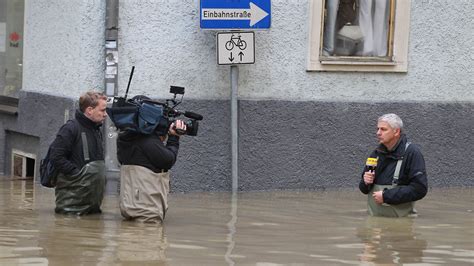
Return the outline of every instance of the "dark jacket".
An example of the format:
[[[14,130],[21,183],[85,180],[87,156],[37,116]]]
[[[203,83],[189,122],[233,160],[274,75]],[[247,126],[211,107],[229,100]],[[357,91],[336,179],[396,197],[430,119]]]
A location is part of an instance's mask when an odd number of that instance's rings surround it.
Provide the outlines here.
[[[75,120],[70,120],[60,128],[55,139],[51,145],[51,152],[50,157],[55,168],[65,175],[73,175],[79,173],[80,169],[87,163],[91,161],[104,160],[104,153],[102,135],[100,129],[101,124],[97,124],[88,118],[80,111],[76,109]],[[81,137],[81,132],[85,132],[87,137],[90,161],[86,162],[84,159],[83,149]]]
[[[154,134],[142,134],[126,131],[120,133],[117,142],[117,153],[118,161],[123,165],[137,165],[145,167],[155,172],[159,172],[162,170],[168,170],[173,166],[176,161],[179,147],[179,137],[169,135],[166,145],[161,141],[158,135]]]
[[[406,136],[402,134],[399,141],[392,151],[388,151],[386,147],[382,144],[375,150],[371,153],[369,157],[378,158],[377,167],[375,171],[375,178],[374,183],[380,185],[391,185],[392,183],[397,161],[403,159],[399,178],[398,182],[398,186],[384,191],[383,196],[384,203],[393,204],[398,204],[420,200],[427,194],[427,175],[425,167],[425,162],[422,153],[417,145],[410,144],[405,151],[407,140]],[[368,194],[373,185],[366,185],[363,179],[364,172],[369,171],[365,166],[359,185],[360,192]]]

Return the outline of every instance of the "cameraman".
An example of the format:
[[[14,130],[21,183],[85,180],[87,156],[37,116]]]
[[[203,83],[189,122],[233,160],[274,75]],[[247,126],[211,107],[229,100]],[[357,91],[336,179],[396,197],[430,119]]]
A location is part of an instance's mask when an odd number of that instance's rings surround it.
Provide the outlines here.
[[[164,130],[156,130],[151,134],[144,134],[128,131],[120,132],[117,142],[117,151],[118,159],[121,164],[120,205],[121,215],[127,219],[153,223],[160,223],[164,220],[167,209],[168,209],[167,198],[169,191],[169,169],[173,166],[176,161],[179,145],[179,141],[180,135],[176,132],[186,131],[186,124],[181,120],[176,120],[170,126],[167,133],[158,133]]]

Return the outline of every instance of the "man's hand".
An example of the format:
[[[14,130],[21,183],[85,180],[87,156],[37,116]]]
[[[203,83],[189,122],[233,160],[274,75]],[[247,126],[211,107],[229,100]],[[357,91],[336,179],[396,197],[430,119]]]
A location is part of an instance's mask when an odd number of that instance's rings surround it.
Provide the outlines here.
[[[173,135],[178,136],[185,134],[186,129],[186,125],[185,125],[184,121],[180,120],[177,120],[173,122],[169,129],[169,135]],[[182,132],[184,133],[181,133]]]
[[[368,171],[366,172],[365,172],[363,177],[364,181],[364,182],[366,185],[370,185],[373,184],[375,176],[375,173],[372,171]]]
[[[372,197],[373,197],[375,202],[378,204],[382,204],[384,203],[383,200],[383,191],[375,191],[377,192],[373,192]]]

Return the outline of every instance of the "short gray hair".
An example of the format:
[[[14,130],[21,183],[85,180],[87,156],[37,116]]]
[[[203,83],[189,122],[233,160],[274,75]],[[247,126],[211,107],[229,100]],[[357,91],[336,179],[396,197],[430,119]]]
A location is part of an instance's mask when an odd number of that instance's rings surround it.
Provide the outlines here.
[[[393,129],[397,129],[397,128],[401,130],[403,129],[403,122],[399,116],[395,114],[391,113],[387,114],[385,114],[381,116],[378,118],[378,122],[385,122],[389,124]]]

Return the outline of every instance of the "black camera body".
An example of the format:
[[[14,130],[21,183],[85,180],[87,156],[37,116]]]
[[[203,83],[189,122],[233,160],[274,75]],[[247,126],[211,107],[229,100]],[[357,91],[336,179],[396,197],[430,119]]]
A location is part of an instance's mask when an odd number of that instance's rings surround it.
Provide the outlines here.
[[[124,131],[131,131],[143,134],[150,134],[154,133],[160,135],[166,135],[171,124],[182,116],[190,118],[186,120],[182,119],[186,126],[186,131],[176,130],[177,134],[184,135],[196,136],[198,131],[199,124],[198,120],[202,120],[202,116],[196,113],[176,109],[176,106],[180,104],[183,100],[175,100],[178,94],[184,95],[184,87],[171,86],[170,92],[174,94],[173,99],[168,99],[163,102],[153,100],[143,95],[138,95],[128,100],[122,97],[115,97],[111,108],[107,108],[107,112],[110,118],[118,129]]]
[[[125,97],[115,97],[113,101],[112,106],[107,108],[107,113],[114,124],[120,131],[130,131],[143,134],[152,134],[165,135],[168,133],[170,125],[182,115],[190,119],[183,120],[186,126],[185,131],[175,129],[178,134],[185,135],[196,136],[198,131],[199,123],[198,121],[203,119],[202,115],[193,112],[185,111],[181,111],[175,108],[183,101],[185,87],[171,86],[169,92],[175,95],[172,99],[168,99],[163,102],[153,100],[143,95],[139,95],[127,100],[127,96],[131,79],[133,75],[134,68],[133,66]],[[181,99],[177,100],[177,95],[181,95]]]

